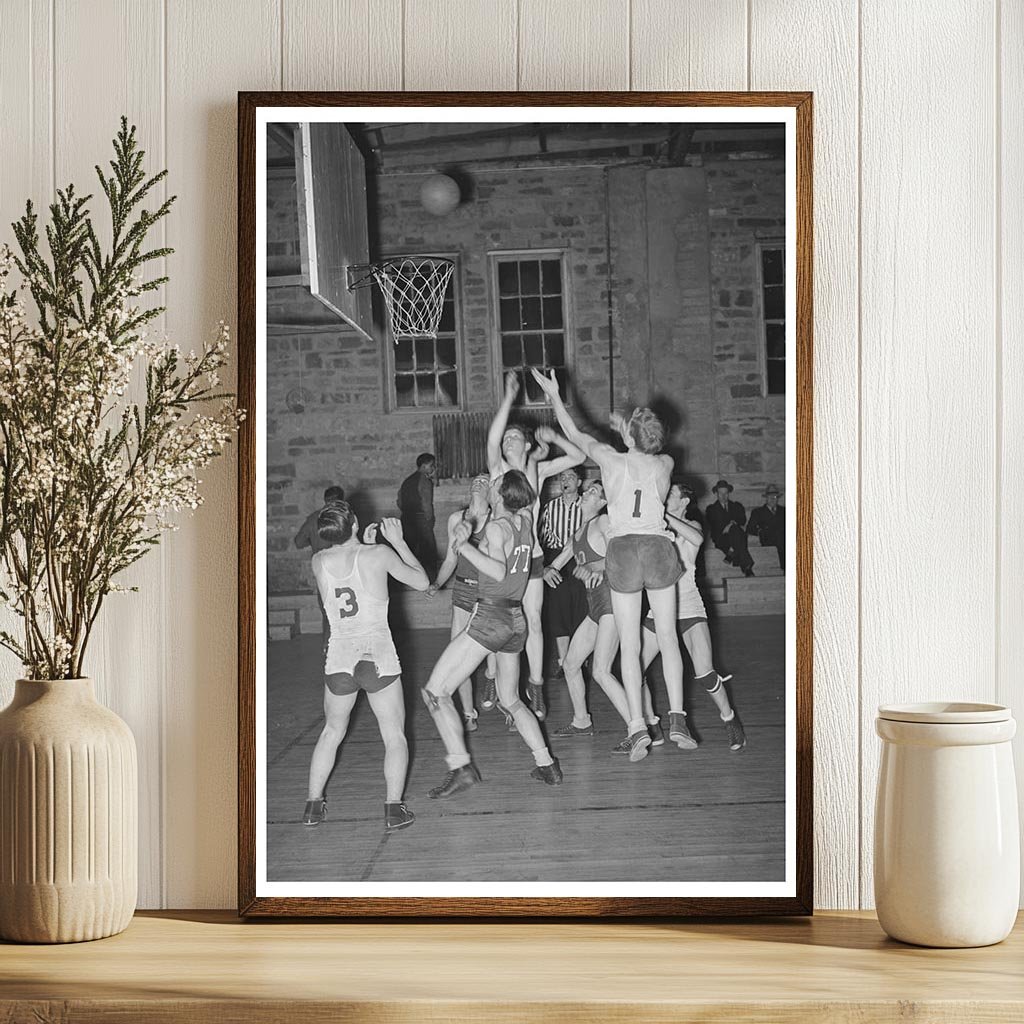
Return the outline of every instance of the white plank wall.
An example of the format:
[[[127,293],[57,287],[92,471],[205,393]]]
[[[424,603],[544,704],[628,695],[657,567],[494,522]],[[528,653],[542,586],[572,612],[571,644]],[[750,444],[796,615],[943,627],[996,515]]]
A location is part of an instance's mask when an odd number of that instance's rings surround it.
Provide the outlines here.
[[[872,722],[877,703],[944,696],[1003,701],[1024,709],[1024,338],[1024,5],[1017,0],[935,0],[927,5],[885,0],[254,0],[0,0],[0,226],[18,217],[26,197],[46,203],[56,182],[93,190],[92,164],[105,159],[121,111],[137,124],[153,168],[167,164],[178,203],[166,226],[169,272],[167,332],[186,348],[235,316],[235,93],[243,89],[812,89],[815,93],[816,341],[815,899],[819,907],[870,906],[873,797],[878,749]],[[205,506],[132,574],[142,593],[112,600],[89,667],[103,696],[136,730],[142,774],[141,905],[228,908],[235,901],[235,461],[233,452],[205,475]],[[0,700],[7,700],[18,667],[0,656]]]

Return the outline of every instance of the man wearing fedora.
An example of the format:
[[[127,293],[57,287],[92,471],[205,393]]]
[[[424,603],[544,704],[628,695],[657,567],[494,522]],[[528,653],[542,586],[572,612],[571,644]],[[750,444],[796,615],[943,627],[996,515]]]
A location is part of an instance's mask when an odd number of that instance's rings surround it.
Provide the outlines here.
[[[742,570],[745,576],[751,577],[755,575],[753,569],[753,559],[748,550],[747,538],[744,528],[747,518],[744,506],[729,499],[734,488],[728,481],[721,479],[715,484],[714,491],[717,499],[706,507],[705,514],[712,541],[723,553],[727,562]]]
[[[763,493],[765,503],[752,511],[747,526],[747,534],[758,536],[763,547],[776,547],[781,568],[785,571],[786,522],[785,507],[778,503],[782,492],[775,484],[769,484]]]

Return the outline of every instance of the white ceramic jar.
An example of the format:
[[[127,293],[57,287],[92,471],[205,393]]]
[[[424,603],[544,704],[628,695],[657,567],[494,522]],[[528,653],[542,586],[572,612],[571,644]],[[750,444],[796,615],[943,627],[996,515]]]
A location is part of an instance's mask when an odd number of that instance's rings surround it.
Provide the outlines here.
[[[891,937],[905,942],[932,947],[968,947],[990,945],[1006,938],[1014,924],[1019,900],[1019,842],[1017,801],[1011,745],[1016,726],[1008,708],[994,704],[928,703],[880,706],[875,728],[883,742],[876,806],[874,860],[874,892],[879,923]]]

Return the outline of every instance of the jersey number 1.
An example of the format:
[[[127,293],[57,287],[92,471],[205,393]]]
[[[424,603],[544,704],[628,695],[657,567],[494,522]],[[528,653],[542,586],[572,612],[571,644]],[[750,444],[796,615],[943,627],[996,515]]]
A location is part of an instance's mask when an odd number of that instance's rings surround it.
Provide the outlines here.
[[[640,505],[641,501],[642,493],[641,489],[635,489],[635,501],[632,516],[634,518],[641,518],[641,509]]]

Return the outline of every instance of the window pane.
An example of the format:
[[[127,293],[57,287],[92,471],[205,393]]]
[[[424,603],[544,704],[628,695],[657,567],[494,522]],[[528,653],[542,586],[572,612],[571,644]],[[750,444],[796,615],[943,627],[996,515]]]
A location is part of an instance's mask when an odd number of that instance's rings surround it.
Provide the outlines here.
[[[522,344],[519,336],[510,338],[507,337],[502,339],[502,351],[503,367],[506,369],[520,366],[522,363]]]
[[[762,269],[764,285],[784,285],[784,250],[778,249],[763,249],[762,254]]]
[[[443,368],[448,369],[455,369],[455,342],[454,338],[449,338],[439,337],[437,340],[437,356],[439,369]]]
[[[769,394],[785,394],[785,361],[779,360],[769,360],[767,363],[767,385]]]
[[[559,383],[560,394],[563,399],[567,399],[569,395],[568,388],[568,371],[563,368],[555,368],[555,376]]]
[[[455,333],[455,325],[454,302],[451,296],[451,285],[449,285],[449,295],[443,304],[441,317],[438,328],[438,332],[451,333]]]
[[[430,338],[416,338],[415,343],[416,365],[417,370],[432,369],[435,361],[434,356],[434,340]]]
[[[503,296],[514,295],[518,293],[518,264],[514,262],[499,262],[498,269],[499,295]]]
[[[410,371],[413,367],[412,343],[411,339],[399,339],[395,347],[395,367],[396,371]]]
[[[563,325],[562,301],[560,297],[553,297],[543,299],[543,327],[546,329],[560,329]]]
[[[500,309],[501,331],[511,331],[520,330],[520,316],[519,303],[518,299],[513,298],[500,300]]]
[[[411,407],[415,405],[415,397],[414,384],[415,378],[411,375],[406,375],[398,374],[395,379],[396,399],[398,407]]]
[[[565,365],[564,346],[564,336],[560,334],[545,334],[546,365],[550,367],[561,367]]]
[[[438,378],[440,389],[438,396],[438,404],[442,406],[454,406],[458,404],[457,374],[453,373],[440,374]]]
[[[784,359],[786,354],[785,345],[785,328],[783,324],[771,323],[766,324],[766,351],[768,359]]]
[[[531,260],[529,261],[523,261],[519,264],[520,270],[520,295],[540,295],[540,265],[538,261]]]
[[[764,318],[782,320],[785,316],[785,299],[784,286],[764,287]]]
[[[525,393],[527,402],[532,403],[541,403],[545,401],[545,397],[540,387],[534,379],[532,374],[527,374],[525,378],[526,382]]]
[[[550,259],[541,262],[542,271],[543,293],[546,295],[552,295],[561,294],[562,290],[561,275],[561,259]]]
[[[521,303],[522,325],[520,329],[525,330],[539,330],[542,328],[541,315],[541,302],[540,298],[524,298]]]
[[[417,406],[422,407],[430,407],[436,405],[435,382],[434,375],[419,374],[415,377],[417,385]]]
[[[541,335],[523,335],[524,357],[524,361],[527,365],[540,367],[544,365],[544,361],[543,340]]]

